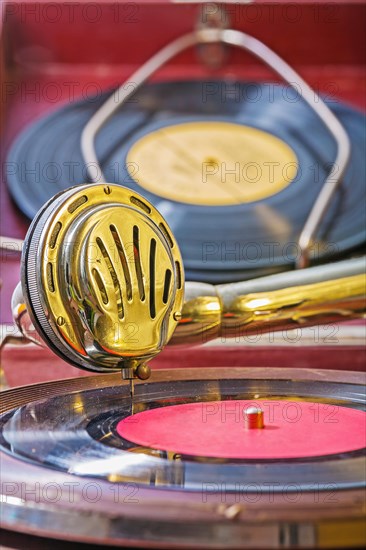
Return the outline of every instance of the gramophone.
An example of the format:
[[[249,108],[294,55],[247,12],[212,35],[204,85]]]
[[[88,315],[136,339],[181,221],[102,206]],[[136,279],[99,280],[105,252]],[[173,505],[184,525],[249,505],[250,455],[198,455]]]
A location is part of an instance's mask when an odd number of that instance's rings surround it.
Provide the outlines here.
[[[205,5],[213,12],[204,25],[173,40],[130,77],[138,87],[161,65],[188,47],[195,46],[206,64],[213,59],[219,62],[227,46],[245,49],[272,67],[286,83],[300,82],[307,105],[313,108],[320,132],[328,131],[339,170],[337,179],[329,171],[299,233],[300,257],[287,271],[241,281],[240,271],[226,270],[225,276],[236,282],[203,282],[209,270],[194,279],[194,269],[182,259],[184,242],[154,202],[137,190],[135,180],[131,189],[111,182],[97,152],[98,135],[134,92],[124,83],[116,92],[96,106],[76,143],[86,164],[97,166],[98,178],[90,170],[89,181],[57,193],[36,213],[23,244],[21,281],[13,293],[12,316],[22,335],[21,344],[31,342],[52,350],[64,361],[95,375],[13,388],[2,393],[0,424],[0,449],[4,475],[1,494],[3,523],[6,529],[48,537],[46,544],[55,545],[55,539],[108,545],[171,548],[332,547],[364,546],[365,424],[363,375],[354,368],[324,368],[315,356],[313,368],[305,368],[294,359],[289,369],[271,365],[271,347],[264,367],[257,364],[234,366],[228,353],[226,365],[214,368],[200,362],[201,345],[219,338],[223,340],[361,318],[365,315],[365,260],[347,249],[350,259],[309,267],[311,243],[346,170],[351,148],[347,134],[332,110],[281,58],[255,37],[219,23],[227,20],[216,5]],[[167,344],[183,355],[195,346],[195,365],[185,368],[150,369],[149,363]],[[181,82],[148,88],[140,103],[160,116],[160,93],[177,102],[178,88],[192,92],[192,83]],[[35,126],[13,147],[13,154],[38,144],[52,141],[43,130],[34,139]],[[72,105],[42,121],[39,125],[68,120],[79,107]],[[32,188],[8,174],[11,191],[16,200]],[[362,115],[340,105],[341,114],[359,129]],[[187,13],[177,3],[168,6],[187,19]],[[33,208],[33,201],[17,200],[23,210]],[[150,29],[149,11],[143,11],[145,28]],[[207,158],[207,166],[214,172],[216,158]],[[207,127],[196,125],[195,129],[207,136]],[[351,152],[360,145],[353,135]],[[146,128],[142,140],[152,137]],[[188,163],[186,174],[195,175]]]
[[[170,340],[172,344],[198,344],[220,336],[235,337],[245,334],[278,330],[363,317],[365,298],[364,257],[262,278],[255,281],[215,286],[203,283],[184,282],[184,269],[177,243],[165,220],[145,198],[120,186],[109,184],[88,184],[69,189],[52,198],[37,215],[31,225],[23,247],[21,281],[14,293],[12,307],[15,321],[25,338],[48,346],[65,360],[80,368],[96,372],[122,371],[123,378],[132,380],[149,378],[150,370],[147,364]]]
[[[251,547],[253,541],[269,547],[283,540],[296,544],[332,547],[338,539],[354,546],[363,545],[364,453],[365,417],[361,373],[320,369],[239,367],[154,370],[150,378],[149,360],[167,344],[196,345],[219,335],[231,336],[363,317],[365,309],[363,258],[283,273],[250,281],[217,286],[184,281],[184,271],[177,243],[166,221],[144,197],[118,185],[103,183],[73,187],[52,198],[35,217],[23,246],[21,282],[13,295],[13,316],[25,339],[51,348],[57,354],[77,367],[99,373],[94,376],[46,383],[3,391],[0,424],[1,457],[4,473],[2,504],[3,523],[8,529],[57,538],[109,544],[150,546],[158,541],[161,547],[189,547],[192,543],[207,547],[224,546],[229,536],[231,547]]]

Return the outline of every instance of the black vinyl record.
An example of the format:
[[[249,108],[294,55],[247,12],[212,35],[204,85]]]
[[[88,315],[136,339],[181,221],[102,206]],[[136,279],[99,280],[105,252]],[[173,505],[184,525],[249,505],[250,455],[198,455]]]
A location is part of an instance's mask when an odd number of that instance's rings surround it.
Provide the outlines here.
[[[360,396],[363,390],[362,384],[306,380],[274,379],[272,371],[266,378],[245,379],[245,368],[241,372],[242,378],[224,378],[230,375],[230,369],[216,369],[215,373],[224,379],[195,379],[197,371],[187,370],[187,378],[193,374],[194,379],[172,382],[163,370],[157,378],[164,378],[162,383],[150,381],[135,386],[134,412],[132,416],[129,386],[114,374],[96,378],[92,388],[58,394],[61,387],[71,381],[59,382],[57,394],[14,408],[0,416],[0,450],[25,462],[39,465],[44,468],[88,477],[111,480],[111,475],[117,475],[127,481],[150,486],[160,470],[165,469],[165,483],[161,478],[158,484],[172,489],[183,488],[190,491],[202,491],[202,480],[213,484],[219,480],[235,491],[235,483],[230,486],[232,480],[250,479],[252,483],[276,483],[275,491],[280,493],[286,484],[293,483],[305,491],[310,489],[317,483],[337,485],[338,490],[364,487],[365,447],[347,451],[306,456],[301,455],[290,458],[226,458],[215,456],[180,454],[177,462],[167,449],[162,449],[157,442],[151,447],[145,447],[123,438],[116,431],[116,424],[122,420],[128,421],[133,431],[139,428],[139,413],[184,404],[198,404],[200,412],[197,423],[190,426],[198,435],[209,428],[204,407],[220,396],[221,404],[234,403],[236,399],[260,399],[266,414],[268,446],[269,431],[281,429],[278,425],[274,426],[265,404],[274,399],[278,405],[289,397],[298,403],[296,407],[302,411],[296,421],[307,413],[303,408],[307,401],[323,403],[328,417],[333,412],[340,427],[344,429],[344,420],[339,420],[339,406],[364,412],[364,402]],[[323,422],[313,420],[313,430],[327,430]],[[218,424],[228,422],[217,415],[213,418]],[[286,433],[293,422],[292,418],[282,428]],[[253,368],[254,373],[264,374],[268,370]],[[240,446],[248,445],[244,436]],[[174,439],[179,439],[183,435],[176,433]],[[308,446],[313,436],[309,435]],[[317,418],[312,411],[311,418]],[[241,421],[234,418],[234,424]],[[163,422],[168,423],[166,415]],[[110,387],[104,387],[109,381]]]
[[[319,548],[319,540],[328,548],[339,547],[338,540],[344,541],[344,547],[364,547],[365,455],[363,447],[364,387],[357,372],[299,368],[283,369],[253,366],[246,368],[203,368],[194,369],[155,370],[151,380],[136,383],[133,417],[128,384],[118,373],[54,381],[5,391],[0,406],[0,457],[2,466],[2,528],[65,540],[116,547],[169,548],[273,548],[290,547]],[[343,419],[358,418],[359,445],[339,453],[305,457],[299,452],[297,458],[237,460],[170,453],[155,441],[154,448],[141,446],[117,436],[115,422],[123,418],[134,431],[139,428],[139,410],[142,415],[165,411],[165,427],[174,407],[195,406],[200,412],[197,425],[191,425],[199,443],[212,422],[214,427],[228,427],[224,413],[202,416],[202,410],[212,411],[217,406],[227,412],[231,427],[242,426],[239,446],[252,449],[246,429],[233,413],[233,403],[238,399],[260,399],[265,411],[265,428],[252,436],[251,442],[262,440],[261,449],[268,449],[268,438],[272,438],[275,453],[281,446],[271,435],[277,439],[282,430],[289,436],[294,428],[301,437],[302,430],[298,414],[294,423],[293,409],[304,411],[309,404],[311,429],[307,434],[305,446],[312,441],[324,448],[323,438],[336,429],[349,434],[351,424]],[[280,427],[273,424],[270,411],[275,403],[280,418],[289,405],[292,411]],[[173,439],[180,441],[183,434],[177,429]],[[336,437],[334,441],[343,445],[345,437]],[[235,441],[225,445],[229,450]]]
[[[336,144],[322,122],[301,97],[289,97],[289,90],[281,86],[240,82],[223,83],[218,81],[212,83],[216,92],[203,96],[202,91],[207,84],[200,80],[148,85],[132,97],[103,127],[96,139],[96,149],[106,180],[135,189],[153,203],[165,217],[180,245],[188,279],[216,282],[234,281],[272,273],[292,266],[298,255],[297,238],[336,157]],[[296,175],[288,185],[261,199],[220,205],[197,204],[171,199],[140,184],[128,167],[128,155],[134,145],[145,136],[166,128],[198,122],[230,123],[259,130],[278,139],[292,150],[298,164]],[[18,168],[7,176],[9,190],[22,212],[31,219],[48,199],[65,188],[88,181],[87,170],[81,154],[80,139],[82,130],[89,119],[109,96],[110,92],[96,98],[67,105],[34,123],[19,136],[11,148],[7,160]],[[351,159],[342,183],[335,196],[317,234],[317,246],[312,249],[312,259],[323,260],[358,246],[365,241],[365,116],[340,102],[333,102],[328,104],[345,128],[351,140]],[[180,160],[188,166],[194,149],[184,151]],[[156,150],[156,166],[161,160],[163,153]],[[232,91],[236,86],[241,100]]]

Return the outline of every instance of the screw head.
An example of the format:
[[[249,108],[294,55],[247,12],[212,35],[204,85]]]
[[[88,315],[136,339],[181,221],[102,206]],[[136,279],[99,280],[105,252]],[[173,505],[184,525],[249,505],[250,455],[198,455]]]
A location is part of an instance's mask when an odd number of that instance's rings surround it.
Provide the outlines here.
[[[105,186],[104,189],[104,193],[108,195],[111,194],[111,188],[109,186]]]
[[[140,379],[141,380],[145,380],[149,378],[151,374],[151,368],[146,364],[142,364],[138,366],[135,372],[136,377]]]
[[[59,316],[56,321],[58,326],[62,326],[65,322],[65,321],[64,317],[60,316]]]
[[[182,313],[179,311],[175,312],[174,311],[173,317],[175,321],[180,321],[182,318]]]

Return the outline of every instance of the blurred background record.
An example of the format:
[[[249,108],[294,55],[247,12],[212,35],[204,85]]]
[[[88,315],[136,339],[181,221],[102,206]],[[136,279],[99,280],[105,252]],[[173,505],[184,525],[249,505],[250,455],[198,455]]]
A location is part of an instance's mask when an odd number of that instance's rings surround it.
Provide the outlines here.
[[[299,254],[297,242],[303,226],[329,172],[337,178],[336,145],[333,138],[318,116],[295,89],[278,85],[241,81],[198,80],[156,83],[144,86],[107,121],[96,137],[96,151],[106,180],[135,189],[154,204],[167,220],[180,245],[188,278],[207,282],[226,282],[256,277],[292,267]],[[113,91],[98,97],[72,103],[49,114],[27,127],[17,138],[10,149],[7,160],[9,164],[16,163],[18,170],[8,174],[8,186],[19,208],[30,218],[53,195],[70,186],[88,181],[89,174],[99,168],[87,166],[82,155],[80,141],[83,127]],[[313,262],[334,259],[365,242],[365,115],[339,101],[327,104],[346,130],[351,142],[351,156],[345,175],[323,219],[310,252]]]

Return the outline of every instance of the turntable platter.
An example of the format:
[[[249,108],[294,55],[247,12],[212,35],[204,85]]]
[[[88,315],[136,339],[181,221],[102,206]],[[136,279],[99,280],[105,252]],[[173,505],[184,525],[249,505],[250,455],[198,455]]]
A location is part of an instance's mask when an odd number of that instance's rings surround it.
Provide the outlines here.
[[[41,531],[42,536],[122,546],[196,548],[226,548],[229,536],[231,548],[254,547],[277,548],[287,539],[293,545],[331,547],[347,540],[347,546],[362,546],[364,542],[365,455],[357,422],[364,417],[364,389],[359,373],[300,369],[252,368],[189,369],[153,372],[152,380],[136,383],[136,416],[131,418],[127,384],[117,375],[94,376],[9,390],[3,394],[1,425],[2,463],[4,467],[2,520],[5,528],[27,532]],[[196,456],[143,446],[152,441],[142,440],[134,443],[119,435],[121,420],[131,430],[142,429],[140,419],[145,415],[153,421],[155,413],[164,412],[166,424],[171,410],[183,419],[176,434],[177,446],[184,442],[185,419],[181,409],[214,411],[224,402],[227,406],[254,400],[279,403],[281,408],[300,403],[305,410],[315,404],[319,414],[319,429],[324,434],[323,412],[337,410],[341,421],[327,426],[341,432],[343,422],[352,423],[356,436],[347,436],[330,450],[337,454],[289,457],[259,457]],[[253,431],[255,437],[266,436],[266,428]],[[265,422],[270,427],[270,416]]]
[[[310,481],[305,472],[311,473],[311,482],[333,482],[344,487],[364,484],[362,468],[365,443],[365,420],[364,405],[360,383],[345,384],[331,380],[333,370],[324,373],[329,381],[303,379],[308,372],[303,370],[299,380],[284,379],[289,373],[285,369],[227,369],[205,369],[203,378],[197,370],[174,370],[175,383],[165,378],[165,371],[156,372],[149,382],[137,383],[132,417],[128,388],[112,375],[109,386],[52,396],[27,403],[4,414],[2,418],[2,449],[14,456],[44,466],[71,473],[109,479],[113,476],[145,484],[147,468],[153,476],[156,466],[172,473],[178,467],[184,469],[184,478],[179,480],[178,486],[190,490],[200,490],[202,477],[208,481],[226,478],[231,471],[247,476],[250,470],[252,481],[292,482],[307,487]],[[264,412],[264,430],[245,430],[242,420],[243,410],[251,403],[261,407]],[[171,487],[176,484],[167,476],[166,485]],[[218,464],[213,471],[209,467],[217,458]],[[98,377],[97,382],[101,379],[107,383],[109,377]],[[345,379],[354,373],[342,373]],[[259,468],[257,462],[269,464]],[[284,460],[288,467],[280,466]],[[282,378],[274,379],[279,372]]]

